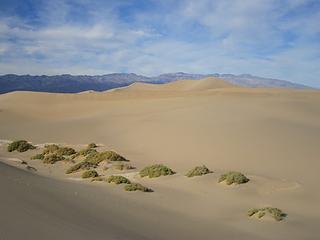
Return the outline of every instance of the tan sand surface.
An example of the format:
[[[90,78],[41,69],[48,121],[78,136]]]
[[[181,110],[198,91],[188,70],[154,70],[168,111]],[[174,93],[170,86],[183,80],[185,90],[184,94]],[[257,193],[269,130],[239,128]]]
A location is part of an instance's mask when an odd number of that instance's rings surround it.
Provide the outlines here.
[[[7,194],[2,207],[13,213],[12,218],[0,219],[1,223],[6,222],[5,234],[12,234],[15,219],[19,219],[20,209],[9,203],[22,204],[30,214],[37,211],[37,205],[32,205],[34,194],[38,196],[40,202],[45,202],[39,210],[40,216],[47,216],[51,233],[63,223],[65,227],[61,233],[66,238],[79,230],[78,239],[92,233],[92,239],[100,239],[103,232],[124,240],[128,235],[135,239],[188,239],[319,239],[320,211],[319,170],[320,164],[320,92],[316,90],[256,89],[241,88],[213,79],[205,79],[200,81],[180,81],[163,85],[135,84],[128,87],[103,93],[91,92],[80,94],[60,94],[17,92],[0,95],[0,133],[1,143],[0,158],[8,164],[25,169],[21,164],[8,158],[22,159],[39,171],[27,172],[0,165],[2,188],[12,186],[11,194]],[[73,181],[67,178],[79,179],[79,175],[66,176],[64,172],[69,163],[59,163],[52,166],[45,166],[39,161],[29,161],[30,157],[41,150],[34,150],[23,153],[9,153],[5,151],[6,140],[27,139],[35,144],[56,143],[74,146],[78,149],[87,143],[94,142],[101,144],[101,149],[113,149],[128,158],[137,169],[129,173],[130,178],[154,189],[154,193],[130,193],[123,191],[122,187],[99,182]],[[289,215],[284,221],[262,220],[247,217],[246,212],[250,207],[277,206]],[[145,166],[154,163],[164,163],[178,173],[172,176],[155,179],[140,178],[136,172]],[[219,175],[229,170],[241,171],[250,178],[249,184],[229,186],[217,183]],[[189,179],[184,175],[191,167],[206,164],[215,173]],[[70,217],[68,212],[58,211],[56,218],[50,216],[57,206],[51,206],[48,195],[58,199],[72,213],[77,212],[81,217]],[[11,174],[23,181],[31,181],[29,194],[23,194]],[[83,193],[74,203],[69,199],[64,204],[64,192],[70,193],[71,188]],[[86,224],[82,219],[88,215],[96,225]],[[39,220],[36,224],[45,224]],[[30,227],[27,223],[24,228]]]

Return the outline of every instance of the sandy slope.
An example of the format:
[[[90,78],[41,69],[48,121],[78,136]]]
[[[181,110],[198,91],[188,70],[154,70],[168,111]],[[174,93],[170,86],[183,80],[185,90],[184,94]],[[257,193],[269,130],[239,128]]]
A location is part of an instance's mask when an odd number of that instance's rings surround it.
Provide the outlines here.
[[[120,209],[131,209],[133,203],[149,206],[148,213],[138,215],[138,210],[132,210],[132,216],[140,215],[139,221],[133,221],[136,233],[141,234],[148,229],[145,238],[172,239],[172,235],[160,235],[167,231],[186,239],[194,239],[200,235],[202,240],[216,237],[224,239],[275,239],[317,239],[320,233],[317,227],[320,222],[318,176],[320,149],[320,95],[319,91],[309,90],[247,89],[234,86],[212,79],[207,79],[200,81],[180,81],[160,86],[154,86],[143,84],[135,84],[129,87],[106,93],[64,94],[56,94],[21,92],[0,95],[0,135],[2,139],[24,138],[36,143],[53,142],[76,144],[84,144],[90,142],[102,143],[108,148],[112,148],[126,156],[139,168],[152,163],[166,163],[180,174],[159,179],[141,179],[135,175],[136,180],[155,189],[154,194],[129,194],[117,188],[112,188],[97,184],[88,185],[50,181],[42,184],[58,184],[58,188],[71,185],[82,191],[101,191],[111,199],[122,199],[119,203]],[[245,214],[248,208],[265,206],[271,205],[282,209],[289,214],[287,219],[281,223],[248,219]],[[227,170],[238,170],[247,174],[252,181],[243,186],[227,187],[217,183],[218,175]],[[187,179],[183,175],[189,168],[204,163],[215,173],[195,179]],[[16,157],[27,160],[30,153],[22,154],[13,154],[5,153],[2,148],[1,158]],[[113,207],[106,204],[96,213],[98,217]],[[124,212],[114,211],[115,217],[121,219]],[[25,174],[11,170],[6,170],[18,175],[25,179]],[[34,180],[34,184],[38,182],[37,177],[27,176]],[[89,201],[99,201],[98,196]],[[111,220],[103,219],[108,225]],[[83,226],[78,221],[75,225]]]

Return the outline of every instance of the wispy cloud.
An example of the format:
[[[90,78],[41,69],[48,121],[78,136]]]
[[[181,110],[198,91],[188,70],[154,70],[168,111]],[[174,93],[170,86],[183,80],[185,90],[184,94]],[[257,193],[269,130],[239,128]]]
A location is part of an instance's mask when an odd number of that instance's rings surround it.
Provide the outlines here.
[[[190,0],[138,1],[127,0],[121,1],[56,0],[50,1],[28,0],[23,3],[14,0],[8,3],[0,3],[0,56],[0,73],[57,74],[61,73],[84,74],[99,74],[113,72],[135,72],[140,74],[153,75],[165,72],[182,71],[204,73],[220,72],[241,73],[250,73],[270,77],[286,79],[320,87],[320,20],[320,1],[304,0],[266,0],[258,1],[252,0],[216,1],[206,0],[194,1]]]

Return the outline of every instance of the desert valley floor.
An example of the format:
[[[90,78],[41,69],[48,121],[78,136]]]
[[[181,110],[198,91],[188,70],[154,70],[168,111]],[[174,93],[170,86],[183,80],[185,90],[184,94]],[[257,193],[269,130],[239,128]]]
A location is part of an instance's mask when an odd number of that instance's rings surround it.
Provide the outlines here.
[[[196,81],[183,80],[161,85],[137,83],[128,87],[104,92],[85,92],[77,94],[63,94],[24,92],[16,92],[0,95],[0,188],[1,194],[0,239],[179,239],[252,239],[259,240],[278,239],[317,240],[320,235],[320,193],[319,189],[320,147],[320,92],[316,90],[268,89],[241,88],[216,79],[210,78]],[[114,150],[127,158],[137,169],[120,172],[98,170],[101,175],[121,174],[154,190],[150,193],[124,191],[122,186],[81,179],[78,173],[66,175],[65,170],[71,163],[44,164],[38,160],[30,160],[30,157],[40,152],[44,144],[54,143],[79,149],[91,142],[98,143],[98,150]],[[249,208],[278,207],[287,214],[286,218],[279,222],[267,217],[260,219],[246,216]],[[165,164],[174,170],[176,174],[152,179],[139,177],[138,171],[149,164]],[[219,176],[226,171],[240,171],[250,179],[249,183],[229,186],[218,182]],[[21,153],[6,151],[7,142],[24,138],[39,148]],[[198,165],[206,165],[213,173],[198,177],[187,178],[184,173]],[[23,161],[38,171],[27,170]]]

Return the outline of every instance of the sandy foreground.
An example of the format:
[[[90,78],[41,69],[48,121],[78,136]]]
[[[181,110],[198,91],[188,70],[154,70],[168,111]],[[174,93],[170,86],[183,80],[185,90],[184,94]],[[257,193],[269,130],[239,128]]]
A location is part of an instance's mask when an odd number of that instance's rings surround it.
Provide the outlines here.
[[[101,93],[91,92],[76,94],[56,94],[25,92],[17,92],[0,95],[0,160],[5,163],[0,165],[0,188],[1,194],[0,239],[89,239],[190,239],[318,239],[320,234],[320,194],[319,187],[320,147],[320,92],[315,90],[259,89],[240,88],[215,79],[208,79],[199,81],[179,81],[165,85],[135,84],[126,88]],[[101,144],[100,150],[112,149],[127,157],[137,169],[126,173],[131,179],[154,189],[154,193],[125,192],[122,186],[81,180],[77,174],[71,176],[63,174],[69,163],[59,163],[49,166],[29,158],[42,149],[31,150],[25,153],[6,153],[6,140],[27,139],[34,144],[57,143],[79,149],[91,142]],[[270,206],[282,209],[288,215],[281,223],[267,218],[262,219],[250,218],[245,214],[249,208]],[[137,173],[143,166],[163,162],[178,173],[174,175],[153,179],[140,178]],[[251,179],[249,183],[236,186],[228,186],[217,183],[219,176],[229,170],[241,171]],[[183,175],[191,168],[204,164],[215,173],[189,179]],[[27,161],[29,165],[36,168],[36,172],[26,170],[21,160]],[[100,171],[107,176],[112,173]]]

